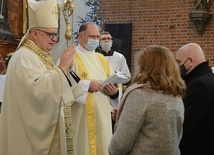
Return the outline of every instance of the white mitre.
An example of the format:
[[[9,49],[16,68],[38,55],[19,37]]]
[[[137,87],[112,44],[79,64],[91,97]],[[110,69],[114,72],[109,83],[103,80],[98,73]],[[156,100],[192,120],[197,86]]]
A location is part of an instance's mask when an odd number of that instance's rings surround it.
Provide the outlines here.
[[[28,0],[28,12],[29,26],[29,30],[30,28],[39,27],[57,28],[58,28],[58,18],[57,1],[55,0],[39,0],[41,1],[35,0]]]
[[[58,13],[57,4],[57,0],[28,0],[28,7],[27,5],[28,11],[28,29],[26,33],[22,38],[19,44],[17,50],[29,36],[29,30],[33,28],[39,27],[52,28],[58,28]]]

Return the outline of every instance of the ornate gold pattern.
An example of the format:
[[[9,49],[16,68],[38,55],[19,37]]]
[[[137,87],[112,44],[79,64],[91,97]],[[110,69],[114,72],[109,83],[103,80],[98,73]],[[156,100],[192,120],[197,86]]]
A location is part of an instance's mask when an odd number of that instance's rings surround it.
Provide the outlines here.
[[[87,78],[88,74],[85,72],[84,71],[81,75],[81,77],[86,78]]]
[[[66,25],[65,38],[67,42],[67,47],[68,45],[68,41],[71,40],[72,35],[71,30],[70,22],[69,17],[72,15],[73,11],[74,5],[72,0],[66,0],[65,5],[64,3],[63,13]]]
[[[72,120],[71,109],[71,105],[68,105],[64,107],[64,111],[65,127],[66,134],[67,150],[67,155],[73,155],[74,152],[73,147],[73,141],[72,126]]]
[[[28,39],[28,40],[25,41],[23,45],[24,46],[30,49],[30,50],[38,55],[40,59],[46,67],[49,71],[50,70],[54,69],[54,65],[52,57],[47,53],[41,49],[32,41]]]
[[[53,11],[52,12],[56,17],[56,19],[59,19],[59,11],[57,7],[54,7]]]
[[[27,29],[27,23],[28,25],[27,18],[27,11],[28,7],[27,2],[26,0],[23,0],[23,34],[26,33]]]
[[[91,93],[89,92],[85,105],[86,111],[87,122],[88,130],[89,148],[90,155],[96,155],[96,126],[95,115],[94,98],[93,93]],[[79,70],[79,71],[81,75],[86,74],[88,75],[87,78],[85,75],[85,78],[81,76],[81,79],[84,80],[90,80],[90,78],[89,76],[87,72],[88,72],[85,66],[77,53],[74,54]]]
[[[96,141],[96,124],[95,115],[94,98],[93,93],[89,93],[85,104],[86,108],[87,122],[88,130],[89,148],[90,155],[95,155],[97,154],[96,147],[97,142]],[[90,78],[87,70],[84,64],[77,53],[75,53],[75,59],[77,63],[81,77],[82,80],[89,80]],[[109,66],[107,60],[101,55],[97,54],[99,58],[102,63],[104,70],[107,76],[109,75]],[[81,76],[83,75],[88,75],[86,76]]]

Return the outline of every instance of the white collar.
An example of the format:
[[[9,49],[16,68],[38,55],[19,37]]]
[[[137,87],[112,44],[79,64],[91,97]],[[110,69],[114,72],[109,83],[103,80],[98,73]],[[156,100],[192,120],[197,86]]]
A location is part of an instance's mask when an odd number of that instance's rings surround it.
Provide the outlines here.
[[[79,44],[78,44],[76,48],[77,49],[82,52],[86,53],[93,52],[94,53],[96,51],[92,50],[94,51],[90,51],[86,49]]]

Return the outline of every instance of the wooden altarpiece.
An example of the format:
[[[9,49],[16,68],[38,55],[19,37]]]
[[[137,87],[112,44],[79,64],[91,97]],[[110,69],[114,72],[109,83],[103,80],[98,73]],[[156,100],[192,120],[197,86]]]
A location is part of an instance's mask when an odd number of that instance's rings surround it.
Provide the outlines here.
[[[0,74],[4,74],[6,70],[7,64],[5,59],[7,54],[10,53],[15,52],[16,49],[21,38],[25,32],[24,31],[25,27],[23,28],[24,25],[23,25],[25,18],[23,12],[25,12],[24,8],[26,7],[22,7],[25,5],[25,0],[5,0],[5,5],[3,6],[6,10],[6,14],[4,19],[0,19]],[[24,1],[24,5],[23,4]]]

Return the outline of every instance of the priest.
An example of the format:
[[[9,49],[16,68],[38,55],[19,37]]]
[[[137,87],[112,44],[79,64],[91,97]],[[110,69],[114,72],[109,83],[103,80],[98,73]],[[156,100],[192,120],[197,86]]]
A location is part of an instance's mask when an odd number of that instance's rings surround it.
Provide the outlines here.
[[[68,142],[71,134],[69,122],[66,127],[65,120],[65,115],[64,111],[65,107],[73,104],[75,99],[84,92],[77,82],[78,78],[74,72],[68,73],[69,70],[72,66],[75,49],[73,46],[68,46],[62,53],[59,66],[54,66],[50,52],[53,48],[58,38],[58,17],[56,0],[45,0],[41,1],[35,0],[28,0],[29,29],[21,41],[17,50],[10,60],[7,71],[1,112],[0,131],[0,155],[63,155],[72,154],[73,149]]]
[[[98,27],[95,23],[91,22],[86,22],[80,26],[78,35],[79,39],[79,43],[76,49],[75,57],[74,62],[73,69],[77,74],[81,78],[80,83],[84,91],[84,95],[79,97],[79,101],[72,105],[72,113],[73,119],[72,123],[74,134],[73,133],[74,151],[75,155],[109,155],[108,150],[108,146],[110,142],[112,134],[111,113],[111,105],[109,99],[114,99],[118,98],[118,89],[115,85],[111,83],[105,86],[101,83],[115,72],[114,71],[106,59],[103,55],[95,52],[95,50],[99,44],[100,31]]]

